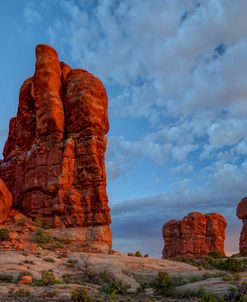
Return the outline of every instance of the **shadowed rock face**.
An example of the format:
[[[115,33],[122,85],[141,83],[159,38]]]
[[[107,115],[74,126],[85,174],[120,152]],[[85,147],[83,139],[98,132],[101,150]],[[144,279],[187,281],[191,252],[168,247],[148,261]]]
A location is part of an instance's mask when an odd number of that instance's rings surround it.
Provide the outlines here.
[[[2,180],[0,178],[0,223],[2,223],[6,221],[9,216],[10,210],[12,206],[12,198],[11,194]]]
[[[210,252],[217,252],[225,256],[224,248],[225,232],[227,224],[225,218],[221,215],[216,213],[208,214],[203,214],[194,212],[189,214],[180,221],[172,220],[163,225],[163,237],[165,242],[165,246],[163,252],[163,258],[182,256],[186,256],[196,258],[206,255]]]
[[[4,159],[0,164],[0,175],[13,195],[14,206],[29,217],[33,218],[39,216],[52,227],[63,227],[109,225],[111,221],[106,190],[106,178],[104,158],[106,147],[106,134],[109,128],[108,119],[108,101],[106,92],[100,80],[86,71],[81,69],[72,70],[69,66],[59,61],[56,51],[48,45],[37,45],[36,50],[36,63],[34,76],[25,81],[20,89],[19,104],[17,117],[11,119],[8,138],[4,148]]]
[[[239,246],[240,253],[247,252],[247,197],[244,197],[239,203],[237,209],[237,217],[242,220],[243,224],[243,225],[240,237]]]

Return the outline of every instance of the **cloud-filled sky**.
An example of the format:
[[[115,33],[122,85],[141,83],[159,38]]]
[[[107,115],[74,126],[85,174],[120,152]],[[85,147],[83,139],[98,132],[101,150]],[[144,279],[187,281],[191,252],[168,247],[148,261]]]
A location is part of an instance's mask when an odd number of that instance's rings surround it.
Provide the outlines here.
[[[237,252],[241,223],[236,217],[236,206],[239,200],[247,194],[247,22],[246,18],[247,2],[243,0],[125,0],[26,0],[20,1],[10,0],[0,2],[0,29],[1,37],[0,60],[0,148],[2,149],[7,136],[9,119],[16,114],[19,88],[22,82],[34,72],[34,49],[36,44],[45,43],[55,47],[61,59],[75,68],[81,67],[95,74],[103,81],[109,95],[109,114],[111,129],[108,135],[108,147],[106,158],[108,184],[107,188],[113,221],[114,248],[129,251],[140,250],[160,258],[163,246],[161,231],[162,225],[170,219],[181,218],[191,211],[218,212],[226,216],[228,221],[226,247],[227,252]]]

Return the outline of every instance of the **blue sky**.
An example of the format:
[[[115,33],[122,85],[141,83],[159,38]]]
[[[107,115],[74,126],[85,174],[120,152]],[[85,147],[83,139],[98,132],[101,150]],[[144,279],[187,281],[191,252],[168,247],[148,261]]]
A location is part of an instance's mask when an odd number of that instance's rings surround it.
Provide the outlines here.
[[[103,81],[109,95],[109,115],[111,128],[108,137],[108,148],[106,158],[108,184],[107,188],[113,221],[114,248],[128,252],[138,250],[159,257],[163,247],[161,232],[162,225],[172,218],[181,218],[191,211],[218,212],[226,216],[228,221],[226,247],[227,252],[237,252],[241,224],[235,214],[238,201],[246,195],[247,153],[247,23],[246,18],[247,2],[243,0],[183,0],[128,0],[124,1],[110,0],[26,0],[18,1],[11,0],[0,3],[0,27],[1,37],[0,60],[0,149],[6,140],[9,119],[16,114],[17,109],[19,88],[22,82],[34,72],[34,49],[36,44],[43,43],[52,45],[58,52],[61,59],[75,68],[81,67],[95,74]]]

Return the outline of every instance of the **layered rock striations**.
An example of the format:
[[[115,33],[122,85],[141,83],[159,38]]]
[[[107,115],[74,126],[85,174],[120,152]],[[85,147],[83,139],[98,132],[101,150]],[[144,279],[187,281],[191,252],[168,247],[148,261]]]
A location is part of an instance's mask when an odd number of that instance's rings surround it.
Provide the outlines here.
[[[239,245],[239,249],[240,253],[246,253],[247,251],[247,197],[244,197],[239,203],[237,209],[237,217],[242,220],[243,224],[243,225],[240,236]]]
[[[163,252],[163,258],[182,256],[186,256],[196,258],[206,255],[211,252],[217,252],[225,256],[224,248],[225,232],[227,223],[225,219],[222,215],[216,213],[208,214],[193,212],[184,217],[181,221],[172,220],[164,224],[162,233],[165,242],[165,246]]]
[[[12,196],[8,189],[2,180],[0,178],[0,223],[2,223],[6,221],[9,216],[10,211],[12,206]]]
[[[98,226],[108,226],[111,222],[106,191],[106,177],[104,157],[106,146],[106,134],[109,128],[108,119],[108,101],[106,92],[100,80],[83,69],[72,69],[66,64],[59,61],[56,51],[48,45],[37,45],[36,50],[36,63],[34,75],[25,81],[20,89],[18,113],[16,117],[11,119],[8,138],[4,148],[4,158],[0,165],[0,176],[5,182],[12,194],[14,206],[29,217],[34,218],[38,216],[45,222],[53,227]]]

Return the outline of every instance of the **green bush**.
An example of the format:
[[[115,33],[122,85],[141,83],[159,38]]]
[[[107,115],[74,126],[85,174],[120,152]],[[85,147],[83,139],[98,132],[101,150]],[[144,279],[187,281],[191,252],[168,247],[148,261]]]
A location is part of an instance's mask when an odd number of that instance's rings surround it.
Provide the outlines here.
[[[12,275],[4,274],[0,274],[0,282],[12,283],[14,281],[14,277]]]
[[[226,270],[232,272],[239,272],[243,270],[243,265],[241,261],[235,258],[230,257],[226,259],[228,260],[223,260],[217,264],[216,263],[216,268]]]
[[[138,293],[144,293],[146,290],[148,286],[149,285],[145,282],[141,282],[139,286],[136,291],[138,295]]]
[[[207,294],[206,293],[203,287],[198,288],[200,289],[194,290],[189,289],[176,291],[173,296],[173,298],[182,299],[194,297],[202,298],[203,297]]]
[[[7,241],[9,238],[9,231],[7,229],[1,228],[0,231],[0,241]]]
[[[244,268],[243,263],[239,260],[233,257],[230,257],[226,259],[216,259],[212,257],[205,257],[203,260],[203,267],[206,268],[215,268],[220,270],[224,270],[232,272],[239,272],[243,270]]]
[[[57,279],[56,278],[54,274],[51,270],[43,270],[41,273],[41,278],[38,283],[40,284],[38,285],[45,286],[50,285],[61,284],[62,282],[61,280]]]
[[[113,295],[117,294],[122,295],[126,295],[128,290],[130,287],[130,285],[124,283],[120,280],[115,279],[114,277],[109,275],[107,272],[103,272],[100,277],[102,278],[102,283],[103,283],[101,288],[102,292],[108,295]]]
[[[57,262],[52,258],[50,257],[46,257],[42,259],[47,262],[53,263]]]
[[[135,254],[136,257],[142,257],[142,253],[141,255],[140,251],[136,251]]]
[[[67,266],[71,268],[75,268],[78,264],[78,260],[74,259],[69,259],[67,262]]]
[[[215,295],[211,294],[206,294],[198,301],[201,302],[221,302],[221,301],[223,302],[223,300],[218,299]]]
[[[245,302],[245,300],[244,300],[247,295],[247,283],[243,283],[235,287],[233,287],[229,289],[227,294],[224,296],[224,300],[227,301],[238,301]]]
[[[242,295],[240,299],[240,302],[247,302],[247,295]]]
[[[167,272],[159,272],[157,276],[153,282],[152,281],[151,286],[157,294],[167,297],[172,296],[174,292],[175,288],[175,285],[171,277],[170,276]]]
[[[87,289],[82,288],[80,289],[76,289],[71,292],[71,297],[72,301],[79,302],[92,302],[91,296],[90,298],[88,291],[87,290]]]
[[[49,234],[42,229],[40,229],[33,235],[32,240],[33,242],[41,244],[45,244],[51,242],[52,238]]]
[[[21,288],[17,290],[14,294],[19,297],[28,297],[32,294],[31,293],[28,289]]]
[[[42,228],[48,229],[49,227],[49,225],[45,222],[43,221],[41,217],[37,216],[36,216],[34,220],[34,223],[37,227]]]
[[[222,258],[222,255],[218,252],[220,251],[212,251],[208,253],[209,258],[210,257],[217,258]]]

